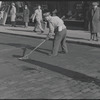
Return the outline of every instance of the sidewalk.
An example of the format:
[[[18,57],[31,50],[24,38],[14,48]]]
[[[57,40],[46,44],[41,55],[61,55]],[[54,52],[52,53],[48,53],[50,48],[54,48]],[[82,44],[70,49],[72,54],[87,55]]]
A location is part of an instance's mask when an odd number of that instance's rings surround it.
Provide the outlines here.
[[[30,37],[41,38],[46,38],[47,32],[48,34],[48,30],[47,28],[43,34],[42,34],[39,32],[35,33],[34,31],[33,33],[33,27],[31,26],[27,27],[29,28],[24,28],[24,26],[11,27],[8,25],[4,26],[0,26],[0,33],[13,35],[17,35]],[[90,37],[90,33],[88,31],[80,30],[67,30],[67,36],[66,40],[69,42],[82,44],[96,46],[100,46],[100,41],[89,41]],[[99,33],[99,37],[100,39],[100,35]]]

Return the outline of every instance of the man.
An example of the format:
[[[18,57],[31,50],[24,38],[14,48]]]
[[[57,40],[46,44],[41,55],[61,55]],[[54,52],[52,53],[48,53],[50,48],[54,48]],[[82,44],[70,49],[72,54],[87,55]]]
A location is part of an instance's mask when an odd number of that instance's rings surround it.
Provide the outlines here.
[[[23,17],[25,25],[25,29],[26,28],[28,27],[29,17],[29,10],[27,5],[26,4],[23,12]]]
[[[38,7],[35,11],[34,15],[32,19],[33,22],[35,18],[36,19],[36,23],[35,27],[33,31],[36,32],[36,29],[38,26],[41,31],[42,34],[44,31],[43,27],[42,29],[42,23],[41,25],[42,21],[42,13],[41,6],[39,4]]]
[[[99,5],[98,2],[93,2],[92,4],[92,8],[89,13],[89,17],[90,27],[91,37],[90,35],[90,40],[95,40],[95,37],[98,42],[98,34],[100,31],[100,8],[97,6]]]
[[[4,11],[1,10],[0,13],[0,20],[2,20],[3,19]]]
[[[48,37],[51,37],[55,32],[53,43],[52,53],[48,55],[51,56],[57,56],[59,49],[60,43],[62,48],[63,53],[67,53],[68,52],[66,42],[66,36],[67,32],[66,27],[64,24],[63,20],[61,19],[57,16],[52,16],[51,17],[50,12],[46,12],[43,14],[45,18],[48,22],[49,26],[49,30]]]
[[[16,10],[15,3],[12,3],[12,7],[10,11],[11,17],[11,22],[12,26],[16,27],[15,18],[16,20]]]

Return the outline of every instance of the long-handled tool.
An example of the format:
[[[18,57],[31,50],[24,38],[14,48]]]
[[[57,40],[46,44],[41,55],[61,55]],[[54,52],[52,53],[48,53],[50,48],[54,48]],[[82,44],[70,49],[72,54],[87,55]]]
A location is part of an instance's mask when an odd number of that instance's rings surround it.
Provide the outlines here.
[[[33,53],[31,52],[33,52],[44,43],[49,39],[48,37],[38,45],[30,52],[22,57],[20,58],[18,59],[20,60],[24,60],[29,58],[27,57],[31,54]]]

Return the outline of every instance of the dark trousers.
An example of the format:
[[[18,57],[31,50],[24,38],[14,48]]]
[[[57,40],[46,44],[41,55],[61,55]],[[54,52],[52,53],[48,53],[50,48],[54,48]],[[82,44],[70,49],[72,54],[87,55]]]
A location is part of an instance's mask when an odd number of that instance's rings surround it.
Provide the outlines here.
[[[38,27],[41,31],[45,30],[42,28],[42,21],[40,20],[36,20],[35,27],[34,28],[35,32]]]
[[[92,40],[96,40],[94,39],[98,40],[98,33],[91,33],[90,39]]]
[[[57,55],[59,50],[60,44],[61,44],[62,49],[66,54],[68,51],[66,43],[66,39],[67,31],[68,30],[64,29],[60,32],[56,32],[54,38],[52,51],[53,55]]]

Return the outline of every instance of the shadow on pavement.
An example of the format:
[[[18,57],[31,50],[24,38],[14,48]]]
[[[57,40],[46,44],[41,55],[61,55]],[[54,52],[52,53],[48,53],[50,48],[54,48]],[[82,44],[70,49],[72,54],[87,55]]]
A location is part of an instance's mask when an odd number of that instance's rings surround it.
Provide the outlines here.
[[[100,86],[100,80],[92,77],[90,76],[88,76],[84,74],[74,71],[67,69],[62,68],[58,66],[56,66],[42,62],[30,59],[26,60],[22,60],[22,61],[33,64],[40,67],[45,68],[51,71],[56,72],[60,74],[64,75],[73,79],[76,80],[83,82],[88,82],[89,83],[93,82],[97,85]]]
[[[17,58],[25,56],[26,52],[26,47],[24,50],[23,48],[22,55],[14,55],[12,56]],[[49,54],[45,51],[41,51],[40,48],[36,50],[34,51],[36,51],[43,54],[47,55]],[[31,52],[30,50],[28,53]],[[33,50],[33,49],[32,48],[32,50]]]

